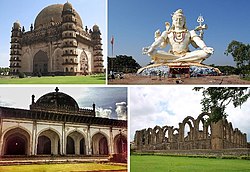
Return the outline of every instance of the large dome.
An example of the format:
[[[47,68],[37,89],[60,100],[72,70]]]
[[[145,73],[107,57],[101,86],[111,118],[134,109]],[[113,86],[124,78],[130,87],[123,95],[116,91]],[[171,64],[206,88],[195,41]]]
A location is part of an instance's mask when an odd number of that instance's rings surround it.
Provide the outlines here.
[[[52,20],[55,23],[60,23],[62,22],[62,18],[61,17],[64,5],[62,4],[55,4],[44,8],[37,16],[35,20],[34,30],[35,29],[37,29],[41,27],[45,27],[50,26]],[[81,19],[78,13],[75,10],[77,26],[81,28],[83,28],[83,24]]]
[[[63,108],[64,107],[69,109],[70,110],[78,111],[79,109],[79,107],[76,101],[70,96],[64,93],[56,91],[57,92],[54,92],[48,93],[39,98],[36,102],[36,106],[39,107],[39,106],[44,107],[49,106],[47,107],[55,106],[59,108],[59,107]]]

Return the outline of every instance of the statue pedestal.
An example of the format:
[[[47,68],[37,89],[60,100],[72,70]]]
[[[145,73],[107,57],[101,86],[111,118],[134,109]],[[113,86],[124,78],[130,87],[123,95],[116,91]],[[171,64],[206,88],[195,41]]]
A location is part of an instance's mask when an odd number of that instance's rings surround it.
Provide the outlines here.
[[[169,63],[164,63],[148,65],[148,66],[141,68],[136,73],[144,76],[148,76],[157,75],[160,73],[163,76],[167,76],[171,78],[180,77],[196,77],[201,76],[216,75],[220,75],[221,73],[219,70],[219,69],[209,66],[198,63],[192,62],[173,62]]]

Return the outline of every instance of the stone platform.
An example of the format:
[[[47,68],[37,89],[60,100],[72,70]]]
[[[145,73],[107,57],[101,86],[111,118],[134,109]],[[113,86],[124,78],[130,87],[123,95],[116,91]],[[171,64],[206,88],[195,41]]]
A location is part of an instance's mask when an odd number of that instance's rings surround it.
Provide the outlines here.
[[[169,63],[164,63],[148,65],[148,66],[141,68],[136,73],[145,76],[152,76],[158,75],[172,77],[188,77],[207,76],[216,75],[216,76],[221,74],[220,70],[216,68],[198,63],[190,62],[173,62]]]

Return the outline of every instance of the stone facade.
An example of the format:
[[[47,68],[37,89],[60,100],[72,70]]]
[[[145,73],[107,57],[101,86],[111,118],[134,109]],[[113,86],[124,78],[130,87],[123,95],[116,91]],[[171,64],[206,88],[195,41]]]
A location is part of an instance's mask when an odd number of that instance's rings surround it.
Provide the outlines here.
[[[32,102],[30,106],[30,110],[0,107],[0,156],[25,155],[25,156],[38,155],[105,155],[125,153],[127,152],[127,121],[96,117],[95,114],[95,104],[93,104],[93,109],[83,109],[78,107],[78,105],[74,99],[68,95],[63,93],[56,89],[56,91],[46,94],[35,101],[35,96],[32,96]]]
[[[153,128],[144,129],[136,132],[134,142],[136,150],[181,150],[204,149],[219,150],[223,149],[240,148],[247,148],[247,135],[242,133],[238,128],[233,129],[232,123],[227,121],[226,119],[218,121],[217,123],[213,123],[209,125],[205,125],[205,119],[210,115],[206,113],[201,113],[196,120],[190,116],[186,117],[180,124],[179,122],[179,128],[175,128],[172,126],[164,126],[162,127],[156,126],[152,129]]]
[[[36,18],[34,26],[31,24],[29,31],[25,31],[24,27],[21,28],[21,24],[19,22],[15,22],[12,28],[10,54],[10,73],[15,74],[22,72],[31,75],[36,75],[39,73],[46,75],[52,74],[59,75],[76,75],[98,73],[104,73],[103,65],[102,42],[101,33],[99,28],[96,24],[90,30],[86,26],[83,30],[83,23],[78,13],[73,8],[71,4],[67,2],[64,5],[60,4],[51,5],[43,9]]]

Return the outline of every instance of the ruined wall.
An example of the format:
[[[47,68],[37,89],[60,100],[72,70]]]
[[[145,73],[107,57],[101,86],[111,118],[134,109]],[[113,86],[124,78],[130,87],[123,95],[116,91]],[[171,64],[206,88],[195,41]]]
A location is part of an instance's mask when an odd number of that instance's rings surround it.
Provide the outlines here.
[[[244,134],[237,128],[233,129],[231,121],[230,123],[225,119],[219,121],[208,125],[205,124],[205,120],[209,117],[209,113],[202,113],[195,119],[190,116],[186,117],[180,124],[179,122],[179,128],[173,128],[173,126],[164,126],[162,127],[156,126],[153,128],[144,129],[139,131],[136,131],[135,136],[135,145],[137,150],[180,150],[203,149],[211,149],[215,150],[235,148],[247,148],[247,137],[245,133]]]

